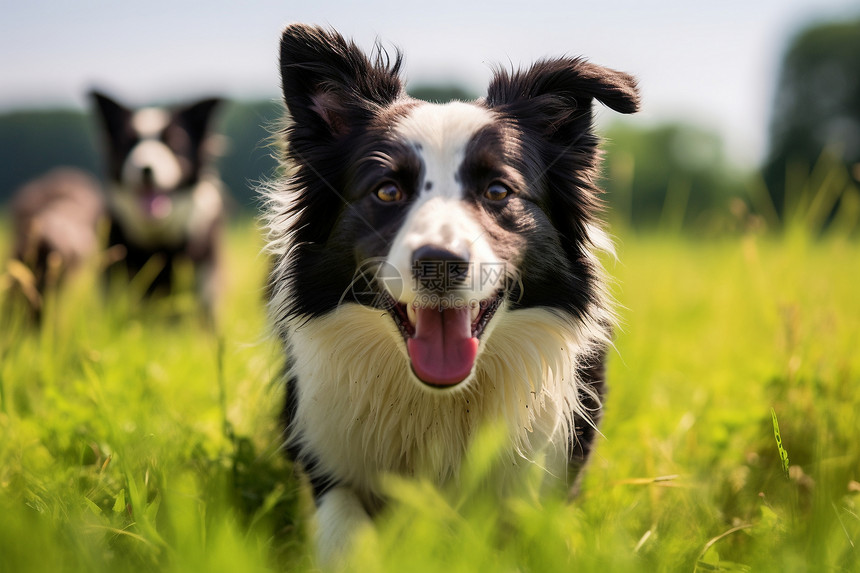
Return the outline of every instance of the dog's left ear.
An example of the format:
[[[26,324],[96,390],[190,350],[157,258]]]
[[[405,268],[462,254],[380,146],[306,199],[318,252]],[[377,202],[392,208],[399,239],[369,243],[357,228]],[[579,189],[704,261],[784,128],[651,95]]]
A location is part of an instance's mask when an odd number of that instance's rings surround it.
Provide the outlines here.
[[[104,93],[93,88],[89,93],[95,113],[98,117],[100,123],[109,142],[115,144],[126,139],[130,136],[128,132],[132,114],[131,110]]]
[[[224,103],[221,98],[214,97],[201,100],[179,109],[174,112],[174,116],[179,124],[185,129],[193,145],[197,148],[209,133],[210,125],[216,110]]]
[[[636,80],[628,74],[592,64],[583,59],[560,58],[540,61],[527,70],[510,73],[504,70],[498,71],[489,86],[486,104],[516,118],[525,121],[541,131],[543,136],[566,139],[591,129],[593,99],[616,111],[624,114],[636,112],[639,108],[639,98]]]
[[[373,61],[353,43],[334,31],[301,24],[292,24],[283,31],[280,48],[280,65],[284,100],[294,124],[325,138],[339,138],[358,125],[368,120],[383,107],[392,103],[404,92],[398,75],[401,61],[399,52],[391,62],[384,50],[378,48],[377,56]]]

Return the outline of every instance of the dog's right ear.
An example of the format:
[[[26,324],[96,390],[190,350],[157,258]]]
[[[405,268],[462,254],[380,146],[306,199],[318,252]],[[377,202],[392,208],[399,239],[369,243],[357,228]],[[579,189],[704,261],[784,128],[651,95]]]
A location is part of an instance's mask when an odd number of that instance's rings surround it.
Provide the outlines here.
[[[280,65],[284,100],[294,124],[336,138],[344,135],[356,126],[368,120],[382,108],[392,103],[403,94],[403,86],[398,75],[402,59],[400,53],[396,53],[393,61],[383,49],[378,48],[378,53],[373,63],[352,41],[348,41],[336,32],[301,24],[293,24],[284,29],[280,47]]]
[[[629,114],[638,111],[640,102],[636,79],[628,74],[593,64],[581,58],[560,58],[539,61],[528,69],[510,73],[505,70],[498,70],[489,86],[486,102],[489,106],[507,115],[518,118],[523,124],[527,124],[544,138],[552,140],[570,148],[575,142],[588,141],[590,145],[594,143],[593,139],[581,137],[592,132],[593,100],[598,101],[617,112]]]
[[[96,90],[91,90],[89,95],[93,102],[95,111],[98,116],[108,138],[113,142],[119,141],[127,134],[130,124],[132,113],[129,109],[120,104],[108,96]]]

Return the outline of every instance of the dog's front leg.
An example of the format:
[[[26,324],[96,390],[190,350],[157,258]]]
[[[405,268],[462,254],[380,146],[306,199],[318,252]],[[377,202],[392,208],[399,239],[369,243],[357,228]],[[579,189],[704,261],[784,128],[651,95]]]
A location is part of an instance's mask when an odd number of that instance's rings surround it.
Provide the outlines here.
[[[316,544],[318,557],[322,566],[330,569],[337,565],[339,561],[348,555],[356,536],[359,531],[372,525],[371,520],[361,501],[355,492],[347,487],[338,486],[329,490],[318,499]]]

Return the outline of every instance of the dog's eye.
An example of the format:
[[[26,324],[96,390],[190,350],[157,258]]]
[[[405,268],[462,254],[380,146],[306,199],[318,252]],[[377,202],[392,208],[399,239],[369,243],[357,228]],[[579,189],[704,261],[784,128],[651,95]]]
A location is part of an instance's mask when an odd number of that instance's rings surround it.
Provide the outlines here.
[[[401,200],[404,195],[397,185],[390,183],[386,183],[377,189],[376,195],[382,202],[395,202]]]
[[[484,193],[484,196],[488,199],[492,201],[499,201],[506,198],[511,192],[507,187],[499,183],[495,183],[490,185]]]

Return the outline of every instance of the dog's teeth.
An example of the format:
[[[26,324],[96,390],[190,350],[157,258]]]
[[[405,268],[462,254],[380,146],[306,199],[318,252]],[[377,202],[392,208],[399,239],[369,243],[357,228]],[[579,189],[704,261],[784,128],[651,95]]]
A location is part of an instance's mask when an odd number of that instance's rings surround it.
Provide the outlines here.
[[[417,313],[414,304],[406,304],[407,308],[407,316],[411,324],[415,325],[417,321]]]
[[[474,323],[477,319],[480,313],[480,305],[477,303],[473,302],[472,304],[471,302],[471,322]]]

